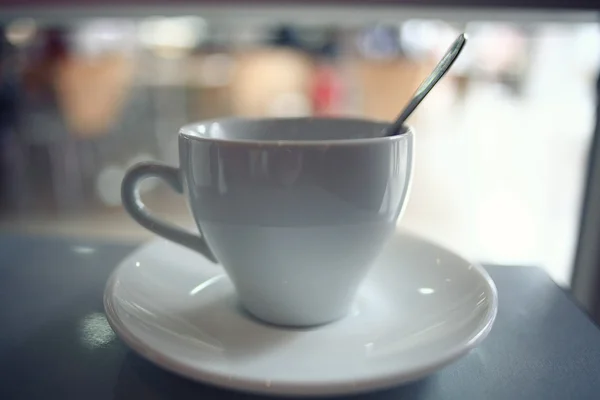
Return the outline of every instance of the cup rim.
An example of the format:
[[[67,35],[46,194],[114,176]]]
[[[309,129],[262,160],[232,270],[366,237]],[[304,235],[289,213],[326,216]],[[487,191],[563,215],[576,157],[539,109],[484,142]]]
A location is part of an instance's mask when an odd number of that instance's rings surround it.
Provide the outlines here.
[[[195,127],[220,122],[230,121],[247,122],[297,121],[306,120],[352,122],[370,123],[374,125],[381,125],[382,130],[385,126],[391,125],[389,121],[347,117],[303,117],[269,118],[227,117],[204,120],[182,126],[179,130],[179,135],[187,139],[227,144],[239,144],[269,146],[306,146],[359,145],[394,142],[408,136],[413,136],[414,130],[410,125],[403,125],[403,132],[396,135],[367,138],[344,139],[304,140],[271,140],[249,139],[239,139],[219,138],[204,136],[196,131]]]

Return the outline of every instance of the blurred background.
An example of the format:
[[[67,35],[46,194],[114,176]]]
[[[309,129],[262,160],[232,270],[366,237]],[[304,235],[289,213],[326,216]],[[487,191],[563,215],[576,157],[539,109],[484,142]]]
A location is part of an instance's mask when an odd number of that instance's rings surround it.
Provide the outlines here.
[[[440,83],[410,120],[417,132],[417,156],[412,196],[401,225],[481,262],[509,265],[534,265],[544,267],[558,284],[569,287],[576,244],[587,159],[595,119],[595,86],[600,64],[600,30],[593,12],[546,14],[500,13],[376,11],[327,9],[302,7],[271,12],[268,7],[261,10],[205,12],[200,8],[182,11],[151,9],[136,13],[102,12],[93,10],[48,14],[29,11],[6,13],[0,19],[0,230],[45,235],[84,236],[140,242],[152,236],[126,216],[120,202],[120,183],[126,169],[139,161],[158,160],[177,166],[177,133],[179,126],[194,121],[235,115],[252,117],[321,116],[353,116],[392,120],[458,33],[465,30],[472,40],[448,77]],[[143,187],[149,207],[181,224],[192,225],[184,200],[152,180]]]

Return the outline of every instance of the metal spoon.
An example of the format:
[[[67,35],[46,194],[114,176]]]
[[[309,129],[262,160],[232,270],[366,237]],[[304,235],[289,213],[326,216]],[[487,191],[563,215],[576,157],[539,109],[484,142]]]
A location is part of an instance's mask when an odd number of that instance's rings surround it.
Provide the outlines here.
[[[383,131],[383,136],[390,136],[400,133],[404,122],[413,112],[431,90],[447,72],[453,64],[466,44],[467,38],[466,34],[462,33],[457,38],[437,65],[429,76],[423,81],[414,94],[413,97],[394,122]]]

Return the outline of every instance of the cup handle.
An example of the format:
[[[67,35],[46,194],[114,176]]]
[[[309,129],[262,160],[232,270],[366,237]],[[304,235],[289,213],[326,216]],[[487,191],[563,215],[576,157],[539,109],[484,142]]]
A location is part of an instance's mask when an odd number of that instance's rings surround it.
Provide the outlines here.
[[[161,179],[168,183],[170,187],[178,193],[183,195],[184,189],[183,180],[180,170],[176,168],[156,163],[141,163],[128,170],[122,182],[121,189],[121,195],[124,208],[131,216],[134,220],[147,229],[167,239],[196,251],[200,253],[214,263],[218,263],[216,258],[208,246],[204,238],[193,234],[171,224],[162,221],[151,215],[142,201],[139,192],[139,183],[144,179],[151,177],[156,177]]]

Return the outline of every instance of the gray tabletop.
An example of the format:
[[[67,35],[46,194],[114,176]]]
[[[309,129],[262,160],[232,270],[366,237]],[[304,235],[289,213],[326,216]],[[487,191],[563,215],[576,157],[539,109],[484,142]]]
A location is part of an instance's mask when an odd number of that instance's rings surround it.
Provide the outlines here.
[[[162,370],[133,353],[107,328],[103,317],[102,294],[109,272],[135,247],[128,244],[7,235],[0,236],[0,399],[168,399],[259,398],[195,383]],[[373,397],[396,399],[528,399],[599,399],[600,393],[600,330],[572,302],[568,294],[560,289],[540,269],[523,267],[488,267],[499,291],[499,313],[493,330],[481,346],[459,361],[419,382],[367,395]]]

